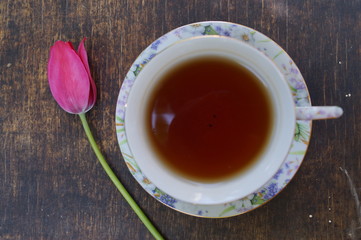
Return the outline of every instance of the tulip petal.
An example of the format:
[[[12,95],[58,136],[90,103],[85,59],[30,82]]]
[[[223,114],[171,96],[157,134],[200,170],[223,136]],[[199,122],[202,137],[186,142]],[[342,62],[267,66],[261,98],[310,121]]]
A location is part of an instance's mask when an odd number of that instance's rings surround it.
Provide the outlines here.
[[[89,77],[90,85],[90,92],[89,96],[88,107],[89,109],[95,104],[96,98],[97,93],[95,83],[91,76],[88,60],[87,53],[85,49],[84,43],[86,39],[87,38],[83,38],[83,39],[80,44],[79,44],[77,53],[82,61],[87,72]]]
[[[90,85],[88,74],[84,65],[80,58],[74,50],[71,44],[60,41],[58,40],[50,50],[50,55],[48,65],[48,79],[51,91],[55,99],[62,108],[67,112],[77,114],[85,112],[88,108]]]
[[[69,41],[64,43],[68,44],[75,52],[75,49],[72,43],[72,42]]]

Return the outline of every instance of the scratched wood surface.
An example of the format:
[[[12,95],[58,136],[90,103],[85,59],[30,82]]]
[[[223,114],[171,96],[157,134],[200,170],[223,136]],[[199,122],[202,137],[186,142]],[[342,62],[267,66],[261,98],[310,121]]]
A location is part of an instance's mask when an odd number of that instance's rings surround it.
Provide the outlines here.
[[[87,115],[95,136],[109,163],[131,194],[163,235],[169,239],[361,239],[361,215],[358,197],[361,193],[361,80],[361,0],[302,1],[294,0],[240,0],[217,1],[210,0],[142,1],[97,0],[89,1],[39,1],[0,1],[0,227],[0,239],[153,239],[147,230],[113,186],[98,162],[87,141],[77,116],[67,114],[58,107],[51,95],[47,84],[46,69],[49,47],[57,40],[71,41],[77,44],[84,36],[88,37],[86,44],[92,73],[98,89],[98,100],[94,108]],[[150,43],[165,33],[181,25],[204,20],[223,20],[247,25],[271,37],[290,54],[302,72],[307,83],[314,105],[340,105],[345,113],[341,119],[314,122],[312,140],[303,164],[293,180],[285,190],[270,202],[256,210],[240,216],[223,219],[204,219],[188,216],[174,211],[159,203],[146,193],[129,173],[121,157],[116,138],[114,116],[117,96],[123,79],[128,69],[139,53]]]

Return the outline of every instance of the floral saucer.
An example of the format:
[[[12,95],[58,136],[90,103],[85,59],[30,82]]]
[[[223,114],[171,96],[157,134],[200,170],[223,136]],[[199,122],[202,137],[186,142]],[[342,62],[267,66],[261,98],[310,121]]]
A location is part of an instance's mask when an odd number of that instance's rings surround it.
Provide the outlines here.
[[[127,99],[133,84],[142,68],[155,56],[165,48],[179,40],[196,36],[209,35],[220,35],[229,37],[239,39],[247,43],[256,48],[274,61],[286,78],[293,94],[294,100],[296,106],[311,106],[308,90],[303,78],[296,65],[282,48],[269,38],[253,29],[240,25],[226,22],[212,21],[207,21],[186,25],[173,30],[155,41],[140,54],[131,67],[124,80],[118,97],[116,111],[116,129],[118,141],[124,160],[131,173],[141,186],[150,194],[160,202],[175,210],[191,215],[199,217],[218,218],[229,217],[245,213],[259,207],[273,198],[286,186],[296,173],[301,164],[306,153],[310,137],[312,121],[297,121],[293,142],[287,157],[277,173],[262,187],[257,191],[241,199],[223,204],[209,205],[200,205],[183,202],[172,197],[163,192],[159,189],[143,175],[134,158],[128,144],[124,126],[125,112],[125,108],[127,104]]]

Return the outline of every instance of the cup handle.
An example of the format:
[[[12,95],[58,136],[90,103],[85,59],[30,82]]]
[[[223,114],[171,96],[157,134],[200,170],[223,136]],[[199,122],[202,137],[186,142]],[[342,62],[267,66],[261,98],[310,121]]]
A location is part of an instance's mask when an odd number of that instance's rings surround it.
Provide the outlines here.
[[[296,119],[299,120],[315,120],[328,119],[337,118],[343,115],[343,109],[337,106],[312,106],[310,107],[296,107]]]

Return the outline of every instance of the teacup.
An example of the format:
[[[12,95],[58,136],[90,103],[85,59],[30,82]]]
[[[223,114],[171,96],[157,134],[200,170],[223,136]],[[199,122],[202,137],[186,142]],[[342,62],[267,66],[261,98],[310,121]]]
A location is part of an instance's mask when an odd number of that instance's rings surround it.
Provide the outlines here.
[[[290,148],[294,134],[296,120],[307,120],[333,118],[342,116],[342,109],[338,107],[311,107],[303,108],[295,107],[290,88],[284,76],[274,63],[264,54],[248,44],[236,39],[219,36],[202,36],[179,41],[165,49],[154,57],[143,69],[138,75],[129,95],[125,115],[125,128],[129,145],[135,159],[143,174],[160,189],[176,199],[196,204],[218,204],[233,201],[246,196],[258,189],[271,179],[283,162]],[[182,69],[182,66],[191,66],[205,59],[212,59],[232,62],[238,65],[240,69],[247,71],[252,74],[260,87],[266,91],[267,99],[270,105],[271,116],[269,133],[264,136],[262,146],[254,156],[251,162],[245,167],[238,169],[226,176],[204,181],[195,175],[203,170],[199,167],[193,175],[182,174],[163,160],[168,156],[162,155],[154,145],[150,136],[154,129],[149,130],[153,120],[149,113],[149,103],[154,101],[157,91],[165,85],[164,80],[170,74],[176,74],[174,69]],[[222,139],[214,139],[221,142],[213,148],[218,148],[216,152],[228,151],[227,145],[234,144],[234,139]],[[258,110],[250,108],[246,111],[241,107],[227,111],[228,116],[222,116],[228,120],[237,116],[229,116],[230,112],[237,111],[245,118],[249,118],[249,113]],[[202,118],[203,113],[187,111],[183,111],[184,119]],[[172,124],[175,118],[167,119],[169,125],[167,129],[172,125],[172,130],[176,124]],[[201,104],[206,103],[210,99],[208,94],[205,100],[197,101]],[[223,98],[223,90],[217,95],[213,98]],[[207,136],[214,136],[206,132],[203,141],[208,142]],[[227,159],[218,158],[221,163],[227,165]],[[208,148],[202,145],[202,141],[198,141],[198,148]],[[187,154],[183,155],[180,148],[179,153],[182,157],[187,158]],[[163,137],[168,140],[167,131]],[[229,120],[222,123],[228,124]],[[191,105],[194,106],[194,98]],[[250,105],[253,99],[249,99]],[[214,113],[212,117],[218,117]],[[198,131],[194,127],[192,131]],[[207,163],[201,163],[206,167]],[[210,129],[213,124],[209,124]],[[259,97],[256,93],[255,98]]]

